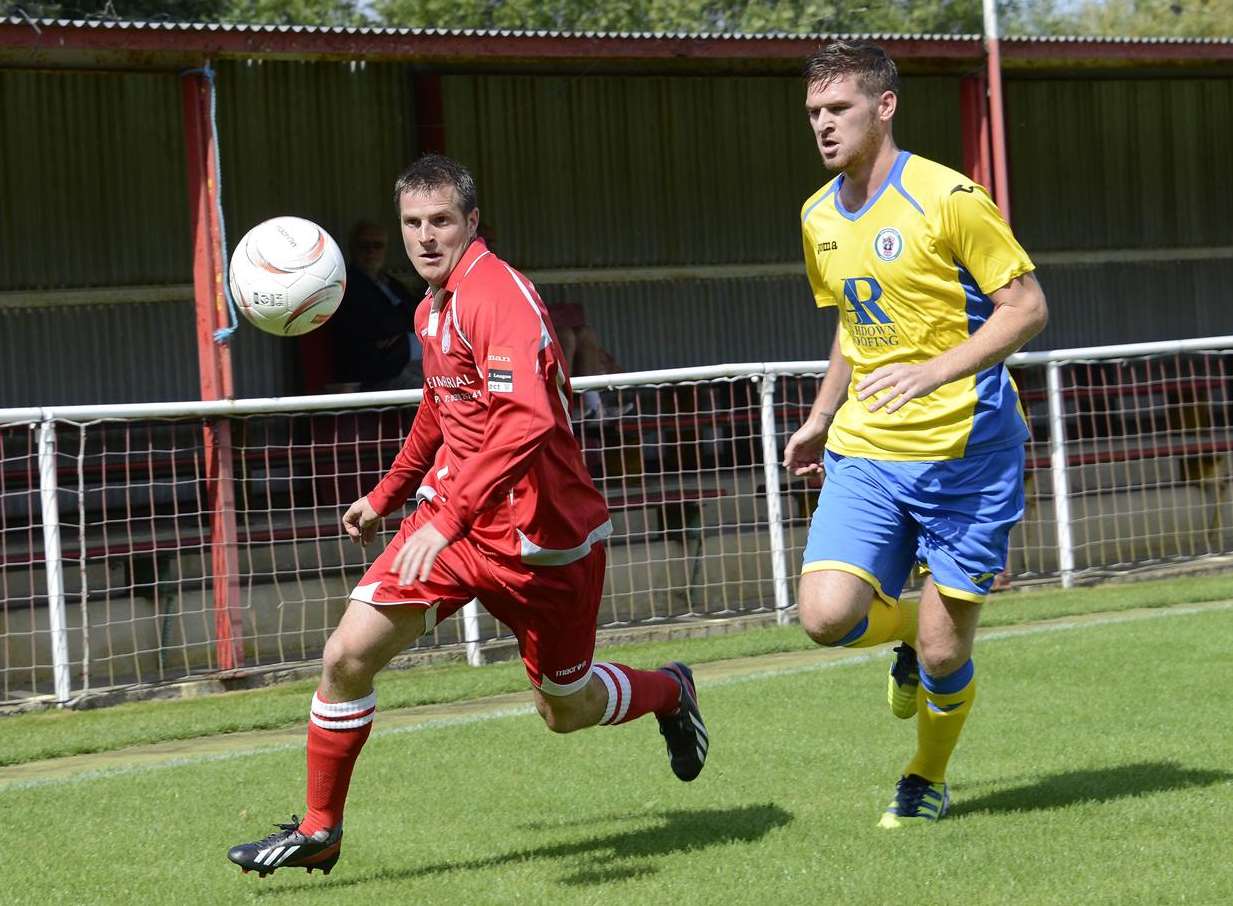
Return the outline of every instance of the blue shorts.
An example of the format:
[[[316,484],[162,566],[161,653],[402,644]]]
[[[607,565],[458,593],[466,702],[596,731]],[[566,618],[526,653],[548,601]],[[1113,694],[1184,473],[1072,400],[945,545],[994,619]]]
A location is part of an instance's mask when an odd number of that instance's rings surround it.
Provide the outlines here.
[[[920,462],[874,460],[825,452],[826,478],[809,531],[803,561],[803,572],[833,569],[856,574],[870,583],[881,597],[889,601],[897,600],[914,564],[927,568],[941,594],[978,603],[985,599],[996,575],[1005,568],[1011,528],[1021,519],[1024,509],[1024,448],[1019,446],[956,460]]]

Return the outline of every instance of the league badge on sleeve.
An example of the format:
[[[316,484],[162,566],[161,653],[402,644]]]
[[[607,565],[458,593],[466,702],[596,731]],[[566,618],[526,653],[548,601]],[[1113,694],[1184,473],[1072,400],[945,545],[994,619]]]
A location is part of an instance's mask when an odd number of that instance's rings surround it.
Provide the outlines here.
[[[874,242],[874,249],[879,258],[884,261],[892,261],[898,258],[902,251],[903,242],[902,237],[898,230],[892,227],[888,227],[879,231]]]
[[[513,384],[512,350],[505,347],[491,347],[487,356],[487,388],[490,393],[512,393],[514,389]]]

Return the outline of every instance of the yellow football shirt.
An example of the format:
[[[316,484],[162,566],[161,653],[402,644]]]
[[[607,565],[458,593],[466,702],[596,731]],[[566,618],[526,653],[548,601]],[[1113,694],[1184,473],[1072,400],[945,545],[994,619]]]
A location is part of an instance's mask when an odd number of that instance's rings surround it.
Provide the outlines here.
[[[1016,388],[1003,363],[945,385],[889,414],[884,408],[872,413],[856,397],[855,386],[878,367],[893,363],[921,363],[961,343],[986,322],[994,307],[988,295],[1035,267],[984,189],[959,172],[901,150],[885,182],[857,212],[845,210],[839,196],[842,174],[809,198],[801,210],[806,271],[818,306],[838,306],[841,351],[853,368],[847,401],[838,409],[826,445],[834,453],[879,459],[924,461],[954,459],[1022,444],[1028,435]]]

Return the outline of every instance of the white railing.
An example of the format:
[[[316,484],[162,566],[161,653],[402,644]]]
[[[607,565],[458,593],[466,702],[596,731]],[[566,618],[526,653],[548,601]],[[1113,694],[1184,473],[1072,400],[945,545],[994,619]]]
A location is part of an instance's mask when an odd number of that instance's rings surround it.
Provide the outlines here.
[[[0,549],[5,618],[0,641],[0,704],[36,699],[66,704],[98,690],[287,665],[317,658],[350,589],[372,555],[347,543],[337,520],[346,504],[373,485],[400,446],[421,394],[397,392],[278,399],[0,410]],[[778,467],[784,442],[809,411],[825,362],[735,364],[577,379],[577,431],[596,483],[608,498],[616,526],[600,626],[616,627],[764,612],[790,620],[794,581],[817,489],[788,476]],[[1073,581],[1106,572],[1146,569],[1233,550],[1229,489],[1233,336],[1162,343],[1024,354],[1011,359],[1034,430],[1027,465],[1028,511],[1013,540],[1011,571],[1017,580]],[[438,627],[421,645],[464,645],[470,662],[480,663],[485,644],[509,634],[476,606]]]

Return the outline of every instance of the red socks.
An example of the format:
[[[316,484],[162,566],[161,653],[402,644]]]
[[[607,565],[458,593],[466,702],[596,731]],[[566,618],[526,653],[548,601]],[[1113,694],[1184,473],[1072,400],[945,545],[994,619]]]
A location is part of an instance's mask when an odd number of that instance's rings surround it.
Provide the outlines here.
[[[349,702],[331,703],[323,701],[318,693],[313,696],[307,739],[307,812],[300,825],[300,833],[311,834],[323,828],[335,828],[342,822],[345,803],[354,765],[370,733],[376,708],[376,693],[372,692],[364,698]],[[662,671],[638,671],[621,664],[597,662],[593,666],[594,674],[600,678],[608,691],[608,702],[600,724],[619,725],[648,713],[666,716],[679,709],[680,687],[671,675]]]
[[[593,666],[594,675],[599,677],[608,691],[608,704],[599,725],[617,725],[634,719],[648,713],[667,715],[679,709],[680,687],[671,675],[662,671],[639,671],[617,663],[595,662]]]
[[[307,763],[308,767],[307,798],[308,811],[300,825],[300,833],[311,834],[320,829],[337,827],[342,821],[345,803],[354,764],[371,731],[376,705],[376,696],[373,692],[364,698],[350,702],[328,703],[315,694],[312,701],[307,743]]]

